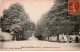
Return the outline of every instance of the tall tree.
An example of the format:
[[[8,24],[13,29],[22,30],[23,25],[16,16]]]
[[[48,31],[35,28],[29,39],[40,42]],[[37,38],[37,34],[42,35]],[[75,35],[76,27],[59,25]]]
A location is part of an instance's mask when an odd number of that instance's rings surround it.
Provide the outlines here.
[[[1,19],[1,23],[3,23],[1,27],[3,31],[9,31],[7,32],[13,31],[17,33],[23,33],[24,34],[24,31],[28,31],[29,30],[33,31],[34,29],[34,25],[35,25],[30,19],[28,16],[28,15],[25,11],[23,7],[20,3],[14,3],[16,4],[11,4],[13,5],[9,6],[9,8],[4,10],[3,13],[3,17]],[[23,31],[23,32],[19,32],[19,31]],[[30,35],[31,35],[31,34],[30,33]]]

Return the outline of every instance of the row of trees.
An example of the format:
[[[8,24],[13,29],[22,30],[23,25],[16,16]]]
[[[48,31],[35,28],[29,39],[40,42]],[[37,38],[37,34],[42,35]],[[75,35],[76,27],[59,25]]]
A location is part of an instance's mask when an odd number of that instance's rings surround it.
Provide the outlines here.
[[[68,0],[55,0],[55,2],[53,3],[55,3],[48,13],[44,14],[41,19],[40,19],[36,25],[36,27],[35,32],[36,30],[35,37],[36,37],[40,39],[40,40],[45,38],[48,37],[53,36],[57,36],[58,37],[57,41],[58,39],[59,41],[59,34],[65,33],[64,34],[70,35],[68,34],[74,34],[72,33],[77,34],[78,34],[80,29],[80,19],[79,21],[80,17],[80,14],[68,14]],[[39,38],[40,36],[42,38]]]
[[[20,3],[14,3],[16,4],[11,4],[13,5],[9,6],[9,8],[4,10],[3,12],[3,16],[1,18],[1,27],[2,31],[9,32],[7,33],[14,32],[15,36],[14,38],[17,36],[21,36],[24,37],[21,39],[25,39],[24,38],[27,39],[31,36],[32,36],[32,34],[28,34],[28,33],[32,33],[33,32],[35,28],[35,24],[31,21],[28,15],[25,11],[23,7]],[[26,32],[27,32],[27,33],[26,34]],[[6,36],[7,36],[7,35],[6,34]],[[14,35],[13,34],[13,36],[14,36]],[[25,38],[25,36],[26,36],[26,37]]]

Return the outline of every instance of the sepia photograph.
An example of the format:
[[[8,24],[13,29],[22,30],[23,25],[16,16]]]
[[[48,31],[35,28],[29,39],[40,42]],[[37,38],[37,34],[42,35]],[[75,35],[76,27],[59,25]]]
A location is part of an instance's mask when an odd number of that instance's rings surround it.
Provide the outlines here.
[[[80,0],[0,0],[0,51],[80,51]]]

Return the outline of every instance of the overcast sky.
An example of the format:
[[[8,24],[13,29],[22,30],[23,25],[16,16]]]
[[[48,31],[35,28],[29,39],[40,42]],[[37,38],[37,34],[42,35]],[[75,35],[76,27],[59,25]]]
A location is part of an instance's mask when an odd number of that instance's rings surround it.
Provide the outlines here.
[[[41,17],[42,15],[48,11],[49,11],[49,10],[52,6],[54,1],[52,0],[2,0],[0,4],[1,6],[0,7],[1,11],[0,12],[0,17],[2,14],[3,9],[7,9],[10,5],[11,4],[18,2],[22,4],[23,5],[26,12],[27,13],[28,13],[31,20],[36,23]]]

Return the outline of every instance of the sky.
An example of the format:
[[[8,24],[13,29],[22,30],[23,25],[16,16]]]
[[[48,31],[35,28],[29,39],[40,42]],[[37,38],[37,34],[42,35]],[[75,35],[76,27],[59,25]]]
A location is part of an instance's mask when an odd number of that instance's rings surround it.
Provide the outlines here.
[[[10,5],[14,3],[18,3],[22,4],[26,12],[27,13],[28,13],[31,20],[32,21],[35,23],[40,19],[42,15],[46,13],[48,10],[49,12],[49,10],[52,6],[54,4],[54,0],[1,0],[0,3],[0,8],[1,12],[0,10],[0,16],[2,16],[4,14],[2,13],[4,9],[7,9]]]

